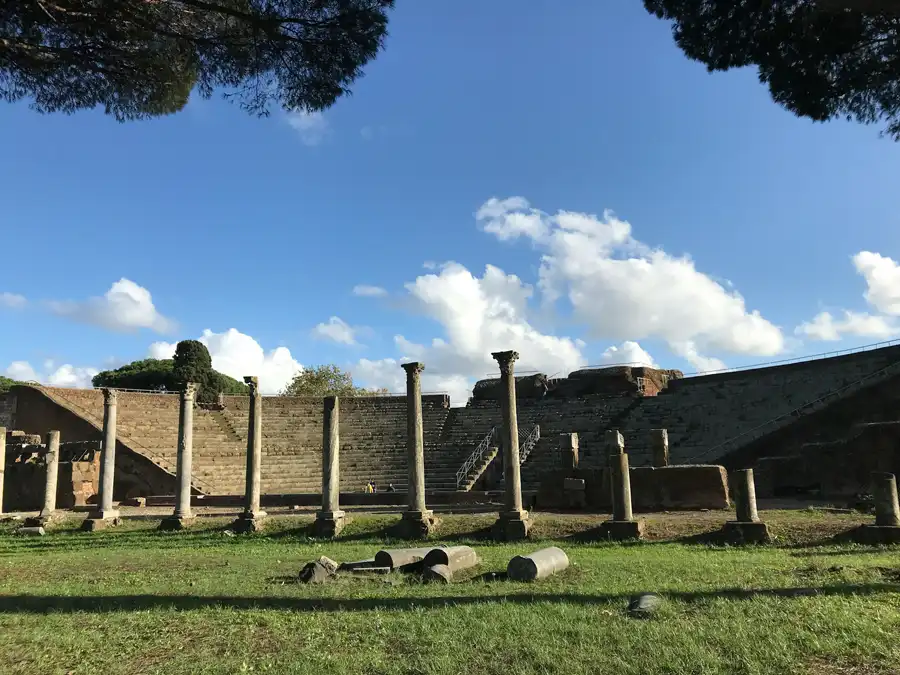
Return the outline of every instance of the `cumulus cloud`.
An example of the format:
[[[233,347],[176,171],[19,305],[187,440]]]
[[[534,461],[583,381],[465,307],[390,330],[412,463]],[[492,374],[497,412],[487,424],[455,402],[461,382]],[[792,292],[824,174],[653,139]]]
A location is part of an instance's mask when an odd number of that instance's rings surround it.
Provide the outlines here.
[[[867,287],[864,297],[869,304],[882,313],[892,316],[900,316],[900,265],[892,259],[870,251],[863,251],[853,256],[853,263],[857,270],[865,279]]]
[[[314,146],[319,144],[325,137],[329,130],[329,125],[322,112],[318,111],[310,112],[302,111],[292,112],[287,114],[287,122],[297,133],[302,143],[308,146]]]
[[[355,296],[366,297],[382,297],[388,294],[387,290],[381,287],[371,285],[361,284],[355,286],[352,291]]]
[[[266,394],[277,394],[302,370],[301,364],[293,358],[289,349],[282,346],[266,352],[254,338],[233,328],[221,333],[215,333],[207,328],[198,340],[207,346],[211,356],[214,369],[241,381],[245,375],[255,375],[259,377],[261,391]],[[151,345],[149,349],[149,357],[162,359],[174,357],[176,343],[158,342]]]
[[[796,335],[820,341],[839,341],[845,336],[851,336],[884,340],[900,335],[900,322],[896,319],[900,314],[900,265],[891,258],[870,251],[861,251],[852,257],[852,262],[858,274],[862,276],[866,283],[866,289],[863,294],[864,299],[878,313],[861,312],[844,309],[840,310],[841,318],[837,318],[829,311],[821,311],[810,321],[801,323],[795,330]]]
[[[532,286],[492,265],[486,266],[483,276],[477,277],[459,263],[449,262],[440,266],[438,273],[426,274],[405,285],[414,306],[423,314],[439,323],[445,337],[437,337],[427,344],[419,344],[400,335],[394,337],[395,346],[402,358],[376,361],[361,360],[353,371],[365,384],[403,390],[405,379],[399,363],[411,360],[424,361],[423,388],[432,391],[448,391],[455,405],[464,404],[476,380],[499,372],[490,352],[513,349],[521,353],[516,369],[521,372],[537,370],[551,375],[568,372],[586,364],[582,350],[584,344],[571,338],[544,334],[533,326],[527,318],[528,302],[533,294]]]
[[[131,331],[144,328],[163,334],[171,332],[175,327],[175,323],[156,310],[150,291],[125,277],[113,284],[103,297],[91,297],[85,301],[51,301],[48,305],[55,314],[116,331]]]
[[[317,338],[327,340],[346,345],[353,345],[357,344],[356,337],[356,329],[348,324],[337,316],[331,316],[327,323],[318,323],[313,330],[313,336]]]
[[[89,367],[76,367],[70,364],[66,364],[56,367],[54,361],[45,361],[42,370],[38,371],[28,361],[14,361],[6,368],[6,376],[19,381],[36,381],[49,386],[75,388],[88,388],[92,386],[91,380],[100,370]]]
[[[682,341],[684,342],[671,343],[670,346],[675,354],[683,358],[696,369],[696,371],[701,373],[725,370],[727,366],[723,361],[717,358],[704,355],[699,353],[695,344],[691,341]]]
[[[716,351],[745,355],[770,356],[783,351],[785,342],[781,330],[754,310],[748,310],[743,297],[697,269],[689,256],[676,257],[660,249],[652,249],[632,236],[632,226],[607,210],[601,217],[592,214],[564,211],[551,215],[533,208],[523,197],[491,199],[478,210],[476,217],[483,230],[504,241],[527,237],[542,253],[538,285],[547,304],[565,296],[570,302],[576,318],[584,322],[595,338],[633,341],[652,338],[664,339],[673,350],[689,353]]]
[[[2,292],[0,295],[0,307],[11,309],[20,309],[26,306],[28,300],[23,296],[18,294],[7,292]]]
[[[618,346],[611,346],[604,351],[600,361],[605,365],[627,365],[646,366],[656,368],[658,367],[651,355],[641,347],[639,343],[632,341],[626,341]]]
[[[843,318],[837,319],[828,311],[819,312],[811,321],[802,323],[795,332],[799,335],[820,341],[839,341],[846,335],[879,339],[887,339],[900,333],[900,326],[886,317],[862,312],[842,310]]]

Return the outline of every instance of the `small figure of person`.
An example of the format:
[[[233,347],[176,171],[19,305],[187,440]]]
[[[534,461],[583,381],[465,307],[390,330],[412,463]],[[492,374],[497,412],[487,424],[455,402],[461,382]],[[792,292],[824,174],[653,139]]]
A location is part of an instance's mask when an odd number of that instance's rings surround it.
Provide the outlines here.
[[[374,490],[372,482],[371,481],[366,483],[364,490],[365,494],[370,494],[374,492]]]
[[[372,489],[372,493],[377,493],[377,487],[375,481],[372,481],[371,483]]]
[[[396,490],[395,486],[391,483],[389,483],[387,490],[387,492],[391,493],[396,492]]]

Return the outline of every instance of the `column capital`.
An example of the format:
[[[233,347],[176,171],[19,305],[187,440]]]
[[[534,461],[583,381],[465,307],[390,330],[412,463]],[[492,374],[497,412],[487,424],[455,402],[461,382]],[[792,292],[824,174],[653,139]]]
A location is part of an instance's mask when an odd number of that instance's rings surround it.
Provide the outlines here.
[[[513,371],[513,365],[516,360],[518,360],[519,356],[518,352],[509,350],[511,351],[492,352],[492,357],[498,362],[501,372],[505,374],[511,374]]]
[[[196,393],[198,387],[197,383],[190,382],[186,382],[181,393],[182,398],[189,399],[195,399]]]
[[[107,405],[116,405],[117,401],[118,391],[114,389],[108,388],[103,388],[102,390],[104,398],[104,403]]]
[[[256,376],[244,376],[243,379],[245,383],[249,386],[250,392],[250,396],[256,396],[259,392],[259,378]]]
[[[402,368],[406,371],[408,377],[417,377],[425,369],[425,365],[420,362],[412,362],[410,363],[402,364]]]

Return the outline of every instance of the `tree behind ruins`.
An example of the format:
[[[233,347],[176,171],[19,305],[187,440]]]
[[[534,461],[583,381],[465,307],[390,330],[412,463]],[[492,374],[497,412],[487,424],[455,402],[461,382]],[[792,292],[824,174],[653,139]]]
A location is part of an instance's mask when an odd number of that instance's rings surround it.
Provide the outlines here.
[[[270,102],[289,110],[317,111],[331,106],[362,73],[362,67],[379,53],[387,33],[387,14],[394,0],[106,0],[54,0],[41,3],[33,0],[0,2],[0,97],[11,102],[28,98],[37,112],[71,112],[99,107],[120,121],[153,117],[178,112],[186,106],[192,91],[208,98],[215,89],[223,89],[252,114],[268,115]]]
[[[304,368],[299,374],[298,373],[282,392],[283,396],[305,396],[314,397],[337,396],[345,397],[368,396],[387,393],[387,389],[372,390],[355,386],[351,374],[334,365],[321,365]]]

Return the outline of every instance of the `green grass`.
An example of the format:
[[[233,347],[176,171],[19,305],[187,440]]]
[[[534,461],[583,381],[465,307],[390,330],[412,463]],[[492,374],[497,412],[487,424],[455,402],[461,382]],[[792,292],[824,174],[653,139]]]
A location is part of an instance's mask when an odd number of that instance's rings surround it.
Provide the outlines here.
[[[811,512],[766,512],[782,541],[780,546],[739,549],[666,542],[625,545],[587,543],[578,534],[591,519],[542,517],[535,533],[541,541],[498,545],[479,537],[491,517],[447,516],[443,540],[473,544],[484,560],[477,572],[502,570],[511,556],[551,544],[565,548],[573,565],[564,573],[534,584],[463,579],[449,586],[424,585],[396,574],[374,580],[349,579],[318,587],[292,583],[302,564],[323,554],[341,561],[370,557],[385,544],[384,529],[396,516],[357,517],[338,542],[320,542],[306,537],[308,517],[275,518],[266,534],[229,538],[220,531],[226,520],[206,519],[189,533],[157,533],[153,521],[130,521],[115,530],[83,535],[69,522],[42,539],[14,536],[11,525],[0,525],[0,673],[139,675],[193,673],[584,673],[637,674],[668,673],[895,673],[900,660],[900,575],[897,550],[814,543],[815,539],[853,525],[858,518]],[[622,612],[631,594],[652,590],[667,598],[661,612],[650,620],[634,620]],[[697,525],[671,525],[650,524],[672,536],[695,533]]]

